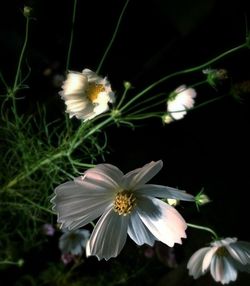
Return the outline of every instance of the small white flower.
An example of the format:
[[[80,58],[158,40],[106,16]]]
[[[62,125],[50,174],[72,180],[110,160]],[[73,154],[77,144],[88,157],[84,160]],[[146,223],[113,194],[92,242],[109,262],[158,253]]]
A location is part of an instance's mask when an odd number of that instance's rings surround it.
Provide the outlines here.
[[[192,88],[187,88],[186,85],[182,85],[176,89],[170,96],[167,102],[167,111],[168,113],[163,119],[165,123],[169,123],[173,120],[170,119],[178,120],[182,119],[186,114],[188,109],[192,108],[194,105],[194,99],[196,96],[196,91]]]
[[[59,242],[59,247],[63,255],[64,254],[81,255],[86,247],[87,241],[88,240],[90,236],[90,232],[88,230],[80,229],[78,230],[68,231],[66,232],[60,237]]]
[[[189,260],[187,267],[189,270],[189,275],[193,276],[196,279],[210,270],[211,275],[216,282],[221,282],[222,284],[226,284],[237,279],[237,271],[243,271],[250,272],[250,242],[237,241],[237,238],[226,238],[211,243],[209,247],[202,248],[194,253]]]
[[[109,164],[100,164],[93,168],[86,171],[84,176],[77,178],[73,181],[66,182],[55,189],[55,195],[52,200],[53,208],[58,214],[58,222],[62,224],[62,227],[70,229],[77,229],[91,222],[101,216],[97,223],[87,244],[86,251],[88,255],[94,255],[101,259],[103,258],[107,260],[112,257],[116,257],[122,249],[126,241],[127,233],[136,244],[141,245],[145,243],[152,246],[157,239],[171,247],[176,243],[182,243],[181,239],[186,237],[185,231],[187,226],[184,220],[177,210],[156,197],[177,199],[181,200],[194,201],[194,197],[191,195],[179,190],[165,186],[150,184],[146,184],[149,180],[157,174],[162,167],[162,161],[157,161],[145,165],[144,167],[136,169],[124,175],[117,167]]]
[[[74,116],[84,121],[89,120],[95,117],[100,114],[105,112],[109,110],[109,103],[113,103],[115,100],[114,94],[111,88],[111,86],[107,78],[102,78],[92,71],[88,69],[84,69],[82,73],[78,72],[70,71],[67,76],[62,87],[63,90],[59,92],[67,107],[66,112],[69,113],[70,118]]]

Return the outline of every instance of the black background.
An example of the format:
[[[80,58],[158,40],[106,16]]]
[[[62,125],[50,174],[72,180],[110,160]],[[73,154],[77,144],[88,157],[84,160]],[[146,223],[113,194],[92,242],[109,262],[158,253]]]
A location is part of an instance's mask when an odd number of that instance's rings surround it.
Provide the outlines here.
[[[109,152],[105,160],[118,166],[125,172],[141,166],[149,161],[162,159],[164,163],[162,171],[154,178],[154,182],[184,189],[193,194],[198,193],[203,188],[213,202],[205,206],[198,213],[193,206],[186,204],[179,210],[186,212],[186,218],[191,222],[202,223],[215,228],[219,235],[227,237],[237,237],[241,240],[250,241],[249,230],[249,142],[249,91],[241,103],[229,96],[217,102],[191,112],[182,120],[165,126],[158,120],[151,120],[140,122],[141,126],[135,129],[111,127],[107,131]],[[137,92],[163,76],[173,72],[201,64],[223,52],[244,42],[246,35],[246,22],[249,22],[249,9],[244,1],[189,0],[167,1],[161,0],[147,1],[131,0],[126,11],[116,39],[102,67],[101,74],[108,77],[114,90],[121,94],[123,80],[130,81],[134,87],[133,92]],[[27,105],[30,112],[36,102],[46,103],[52,118],[60,116],[65,108],[58,95],[59,86],[53,85],[54,76],[64,74],[70,31],[72,8],[72,1],[39,1],[24,2],[33,7],[33,20],[31,24],[31,32],[26,57],[32,71],[27,83],[31,87],[27,93]],[[77,11],[70,69],[80,71],[85,68],[95,70],[111,37],[124,2],[115,0],[105,1],[79,1]],[[2,74],[9,83],[13,80],[24,35],[24,19],[21,13],[24,1],[10,1],[1,7],[1,51],[0,58]],[[226,57],[211,67],[228,69],[232,85],[250,79],[250,50],[246,49]],[[200,71],[191,74],[174,78],[158,87],[147,96],[153,96],[158,91],[170,92],[181,84],[193,84],[204,78]],[[201,102],[229,92],[228,86],[216,91],[209,87],[198,88],[197,102]],[[194,239],[193,251],[204,245],[195,240],[196,231],[189,230],[190,240]],[[51,73],[45,76],[47,68]],[[204,242],[210,242],[207,237]]]

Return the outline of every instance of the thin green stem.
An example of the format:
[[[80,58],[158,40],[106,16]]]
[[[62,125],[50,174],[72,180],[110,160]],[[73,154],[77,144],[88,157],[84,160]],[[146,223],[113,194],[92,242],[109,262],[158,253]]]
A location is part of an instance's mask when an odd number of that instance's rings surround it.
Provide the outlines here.
[[[97,75],[99,73],[104,61],[105,60],[107,55],[110,50],[110,48],[111,48],[114,41],[117,35],[117,33],[119,29],[121,22],[123,16],[129,2],[129,0],[127,0],[122,10],[117,23],[116,26],[115,31],[114,31],[111,39],[106,49],[100,62],[96,71]]]
[[[186,69],[184,70],[178,71],[164,77],[150,85],[138,94],[135,96],[120,109],[120,111],[123,111],[125,109],[140,98],[142,96],[149,91],[161,83],[169,79],[182,74],[185,74],[197,71],[203,69],[216,62],[228,55],[232,53],[247,47],[246,43],[244,43],[223,53],[216,57],[203,64],[199,65],[195,67]]]
[[[203,230],[209,232],[213,235],[213,237],[215,240],[218,239],[218,235],[211,229],[212,228],[206,227],[199,225],[188,223],[187,224],[189,227],[198,229]]]
[[[45,165],[52,162],[54,160],[67,155],[65,151],[59,151],[59,152],[53,155],[48,158],[42,160],[33,165],[33,167],[29,170],[20,174],[13,179],[4,187],[3,186],[3,190],[11,188],[19,182],[26,178],[36,171],[37,170],[44,165]]]
[[[67,72],[69,68],[69,64],[71,55],[72,46],[74,34],[74,30],[76,14],[77,0],[74,0],[73,10],[72,19],[71,31],[69,45],[67,56],[66,65],[66,72]]]
[[[27,202],[32,205],[39,209],[51,214],[54,214],[54,212],[46,208],[41,205],[38,204],[31,200],[19,193],[16,193],[16,195],[20,197]]]
[[[17,89],[19,79],[20,75],[21,67],[23,60],[24,54],[27,46],[29,33],[29,26],[30,18],[28,17],[26,17],[26,21],[25,34],[25,38],[24,42],[19,59],[17,70],[14,82],[13,89],[13,91],[14,95]]]

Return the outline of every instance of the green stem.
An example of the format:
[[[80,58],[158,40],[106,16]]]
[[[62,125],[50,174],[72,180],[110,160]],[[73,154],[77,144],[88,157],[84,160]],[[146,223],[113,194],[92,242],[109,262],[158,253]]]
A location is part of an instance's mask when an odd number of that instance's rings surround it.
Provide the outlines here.
[[[61,151],[48,158],[42,160],[33,166],[29,171],[25,172],[22,173],[17,176],[12,180],[4,187],[3,188],[4,190],[12,187],[24,179],[29,176],[37,170],[44,165],[45,165],[52,162],[54,160],[67,155],[65,152],[66,151]]]
[[[247,47],[246,43],[244,43],[223,53],[216,57],[212,59],[205,63],[195,67],[186,69],[184,70],[178,71],[164,77],[150,85],[134,97],[121,108],[120,111],[122,111],[132,104],[134,102],[140,98],[143,95],[161,83],[169,79],[182,74],[185,74],[197,71],[205,68],[223,58],[228,55],[241,49]]]
[[[23,45],[19,59],[17,70],[14,82],[13,89],[13,93],[15,93],[17,89],[20,73],[21,67],[23,60],[24,54],[27,46],[29,31],[29,24],[30,18],[28,17],[26,17],[26,21],[25,36],[24,44]]]
[[[194,228],[202,230],[204,230],[211,233],[212,234],[214,239],[217,240],[218,238],[218,236],[211,228],[207,227],[206,227],[199,225],[187,223],[188,226]]]
[[[69,65],[71,54],[73,40],[74,34],[74,29],[76,14],[77,0],[74,0],[73,12],[72,16],[72,20],[71,31],[69,45],[67,57],[66,66],[66,72],[68,71]]]
[[[99,73],[105,59],[115,39],[117,35],[118,30],[120,26],[121,21],[125,11],[129,2],[129,0],[127,0],[122,10],[117,23],[116,26],[115,30],[110,41],[108,45],[100,62],[96,71],[97,75]]]

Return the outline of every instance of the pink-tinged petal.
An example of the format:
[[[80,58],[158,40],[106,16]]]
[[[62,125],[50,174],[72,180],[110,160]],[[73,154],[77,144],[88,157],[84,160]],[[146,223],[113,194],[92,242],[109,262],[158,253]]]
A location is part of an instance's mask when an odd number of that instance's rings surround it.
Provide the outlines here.
[[[87,246],[87,252],[88,256],[91,255],[97,256],[99,260],[103,259],[107,260],[118,255],[122,249],[126,242],[128,225],[129,216],[120,216],[114,211],[112,206],[106,210],[102,216],[98,221],[94,229],[90,238],[89,243]]]
[[[88,170],[84,173],[83,180],[87,179],[96,183],[96,184],[108,189],[119,189],[121,180],[122,180],[123,174],[118,168],[110,164],[100,164],[95,167]]]
[[[89,223],[101,215],[108,205],[112,204],[112,193],[106,191],[106,190],[95,185],[84,182],[80,184],[76,182],[66,182],[55,189],[55,195],[51,201],[53,204],[53,210],[57,211],[58,217],[58,222],[62,223],[62,227],[70,229],[73,229],[81,227]]]
[[[210,249],[210,247],[204,247],[206,248],[202,248],[195,252],[191,257],[188,262],[187,267],[189,271],[189,275],[194,277],[194,279],[196,279],[205,273],[202,270],[202,264],[204,257],[206,254]]]
[[[160,160],[156,162],[153,161],[145,165],[141,168],[136,169],[128,173],[123,177],[123,181],[122,184],[124,188],[129,190],[137,188],[140,186],[144,185],[146,183],[156,175],[161,169],[164,163]]]
[[[153,246],[156,239],[151,233],[145,226],[142,222],[136,210],[135,210],[131,213],[128,227],[128,233],[131,239],[138,245],[149,244],[147,245]]]
[[[187,226],[184,220],[177,210],[160,200],[152,197],[138,197],[137,202],[138,207],[137,210],[139,215],[141,219],[145,225],[149,230],[157,239],[171,247],[176,243],[182,244],[181,238],[186,238],[185,229],[186,231]]]
[[[241,241],[238,242],[234,243],[233,243],[227,246],[227,249],[232,257],[239,262],[243,264],[250,264],[250,243]]]
[[[169,187],[165,186],[149,184],[146,184],[136,189],[136,193],[148,196],[163,198],[173,199],[187,201],[194,201],[195,199],[193,195],[189,194],[184,191]]]
[[[227,284],[231,281],[235,281],[237,277],[237,271],[234,267],[229,261],[226,257],[220,256],[214,255],[211,262],[210,271],[212,276],[216,282],[220,282],[223,284]]]
[[[212,259],[214,255],[218,248],[217,246],[213,246],[206,254],[203,260],[202,267],[202,272],[205,272],[208,268],[210,265]]]

